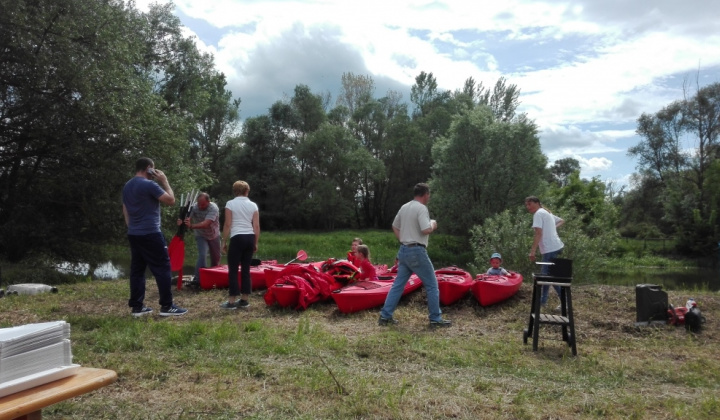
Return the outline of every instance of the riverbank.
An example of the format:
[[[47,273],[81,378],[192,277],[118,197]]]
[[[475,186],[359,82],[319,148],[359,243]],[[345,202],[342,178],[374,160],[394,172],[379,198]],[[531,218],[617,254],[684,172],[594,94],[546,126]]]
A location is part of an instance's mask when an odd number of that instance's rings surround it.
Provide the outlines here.
[[[143,319],[132,319],[126,306],[128,287],[126,279],[66,285],[56,294],[0,298],[1,327],[61,319],[69,321],[75,363],[118,371],[117,383],[83,397],[60,403],[44,411],[44,418],[110,419],[359,418],[487,418],[499,419],[586,418],[683,418],[708,419],[720,417],[720,363],[718,359],[720,295],[713,292],[692,292],[708,320],[701,334],[688,334],[682,327],[635,328],[635,296],[633,287],[590,285],[576,286],[573,291],[579,356],[574,358],[556,330],[543,326],[538,353],[521,341],[530,306],[531,288],[527,281],[515,297],[502,304],[483,309],[469,296],[443,311],[455,323],[451,328],[433,331],[427,329],[427,310],[422,289],[403,299],[396,313],[400,325],[388,328],[378,327],[376,309],[343,316],[332,303],[317,304],[302,312],[265,306],[261,292],[253,293],[249,310],[223,311],[218,307],[228,291],[175,291],[176,302],[190,310],[189,315],[169,320],[154,316]],[[150,280],[145,303],[157,309],[157,290]],[[689,297],[687,292],[669,291],[669,302],[680,305]]]

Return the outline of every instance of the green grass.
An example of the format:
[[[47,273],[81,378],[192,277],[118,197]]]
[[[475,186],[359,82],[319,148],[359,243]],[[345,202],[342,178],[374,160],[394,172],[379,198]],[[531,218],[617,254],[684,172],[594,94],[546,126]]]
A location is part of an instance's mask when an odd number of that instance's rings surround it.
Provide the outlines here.
[[[322,261],[331,258],[345,258],[346,252],[350,250],[352,239],[358,236],[369,247],[373,263],[393,265],[398,249],[398,242],[391,230],[369,230],[355,231],[344,230],[320,233],[314,232],[262,232],[259,243],[257,257],[263,259],[276,259],[280,262],[286,262],[296,257],[298,251],[302,249],[308,253],[308,261]],[[449,265],[467,266],[473,259],[468,242],[453,236],[442,234],[433,234],[430,238],[429,256],[438,267]]]
[[[716,313],[720,311],[720,294],[711,292],[693,294],[709,321],[697,336],[675,327],[635,328],[634,288],[591,285],[573,287],[579,355],[574,358],[556,330],[543,326],[538,353],[522,342],[522,331],[526,327],[531,289],[525,283],[519,294],[503,304],[483,308],[470,296],[443,310],[446,317],[454,321],[452,328],[434,331],[427,329],[427,307],[422,289],[403,299],[395,314],[401,323],[396,327],[377,327],[377,310],[342,315],[332,303],[317,303],[304,312],[265,306],[260,290],[250,296],[251,307],[245,311],[224,311],[218,308],[228,291],[175,291],[175,301],[191,310],[185,317],[168,319],[152,316],[138,320],[130,317],[126,302],[129,291],[126,279],[64,285],[57,294],[0,298],[0,327],[63,319],[72,325],[71,340],[75,362],[85,366],[111,369],[119,373],[117,382],[101,390],[51,406],[42,412],[46,419],[220,419],[413,418],[572,419],[629,418],[642,419],[675,418],[712,419],[720,417],[720,360],[716,357],[720,342]],[[156,307],[157,290],[149,280],[146,303]],[[670,292],[670,301],[682,301],[688,292]]]

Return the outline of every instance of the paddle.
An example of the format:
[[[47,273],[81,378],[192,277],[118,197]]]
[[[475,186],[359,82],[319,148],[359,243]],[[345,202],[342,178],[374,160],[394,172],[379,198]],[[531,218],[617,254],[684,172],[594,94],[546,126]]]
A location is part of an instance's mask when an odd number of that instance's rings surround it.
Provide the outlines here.
[[[307,253],[303,250],[299,250],[296,257],[284,265],[286,266],[293,262],[297,260],[304,261],[307,259]]]

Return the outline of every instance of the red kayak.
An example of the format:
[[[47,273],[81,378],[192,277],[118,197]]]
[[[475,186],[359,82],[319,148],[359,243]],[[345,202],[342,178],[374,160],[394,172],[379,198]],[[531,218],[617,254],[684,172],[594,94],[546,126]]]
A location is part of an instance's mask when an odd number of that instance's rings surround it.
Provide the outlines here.
[[[199,270],[200,274],[200,287],[203,289],[229,288],[228,265],[222,265],[210,268],[202,268]],[[262,261],[260,265],[250,267],[251,284],[253,290],[266,288],[265,273],[265,269],[277,266],[277,260],[269,260],[267,261]],[[238,280],[240,280],[240,271],[238,271]]]
[[[364,280],[353,283],[333,292],[331,295],[341,313],[351,313],[382,306],[393,283],[394,278],[398,273],[386,273],[378,277],[380,279],[376,281],[368,281]],[[404,296],[416,290],[422,286],[421,280],[413,273],[407,281],[403,294]]]
[[[508,299],[516,294],[522,284],[523,280],[522,275],[516,272],[510,272],[510,276],[479,274],[477,275],[471,287],[472,294],[476,297],[481,306],[488,306]]]
[[[451,305],[466,295],[472,286],[473,280],[472,275],[468,272],[454,266],[440,269],[435,271],[436,277],[438,281],[439,297],[441,305]]]

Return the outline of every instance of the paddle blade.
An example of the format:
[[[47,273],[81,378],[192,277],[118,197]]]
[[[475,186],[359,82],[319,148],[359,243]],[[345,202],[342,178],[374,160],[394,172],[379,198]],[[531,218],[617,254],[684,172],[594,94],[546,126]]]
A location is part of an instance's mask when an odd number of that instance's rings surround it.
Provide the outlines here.
[[[185,245],[183,239],[178,236],[174,236],[170,243],[168,247],[169,258],[170,258],[171,271],[178,271],[182,269],[184,263],[185,249]]]
[[[297,260],[304,261],[307,259],[307,253],[303,250],[299,250],[296,257],[284,265],[286,266],[293,262]]]

